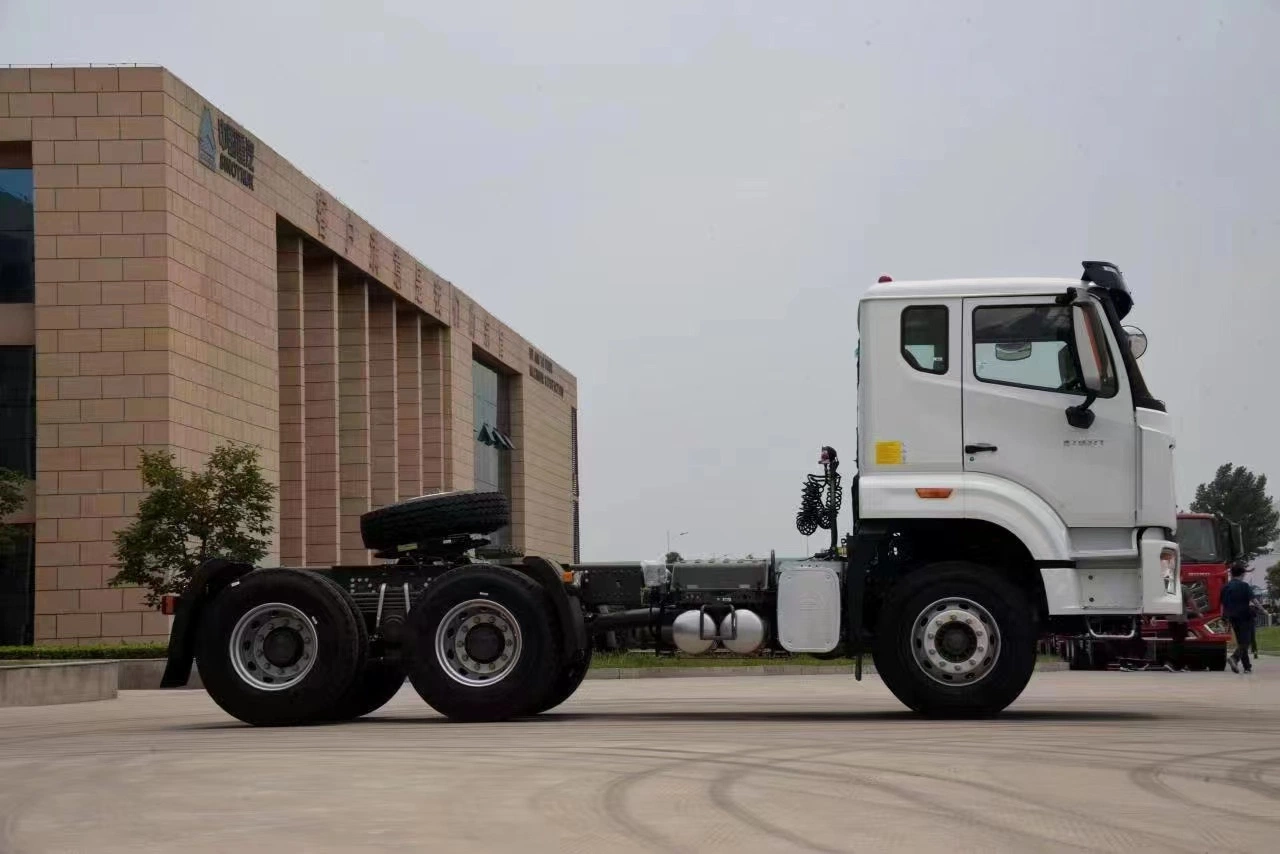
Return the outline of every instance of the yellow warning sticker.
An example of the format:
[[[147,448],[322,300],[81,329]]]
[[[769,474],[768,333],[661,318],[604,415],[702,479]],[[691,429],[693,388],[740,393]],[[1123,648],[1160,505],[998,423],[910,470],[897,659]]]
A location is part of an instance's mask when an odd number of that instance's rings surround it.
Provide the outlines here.
[[[875,464],[880,465],[903,465],[903,443],[899,441],[877,441],[875,445]]]

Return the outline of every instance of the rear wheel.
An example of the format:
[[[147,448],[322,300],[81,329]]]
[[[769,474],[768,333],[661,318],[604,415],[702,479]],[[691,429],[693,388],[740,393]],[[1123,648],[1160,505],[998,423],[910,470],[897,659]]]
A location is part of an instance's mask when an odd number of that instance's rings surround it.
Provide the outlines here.
[[[324,717],[331,721],[346,721],[362,717],[382,707],[396,695],[404,684],[406,676],[401,662],[387,659],[369,660],[357,675],[348,691]]]
[[[201,627],[196,654],[202,682],[216,703],[235,718],[254,725],[293,725],[323,718],[348,689],[363,664],[364,638],[359,618],[330,581],[313,573],[287,569],[255,570],[216,597]]]
[[[585,650],[563,667],[556,678],[555,683],[547,696],[533,713],[538,714],[551,710],[566,701],[580,686],[590,668],[593,655],[593,648],[589,643]]]
[[[554,614],[547,593],[530,577],[509,568],[470,564],[440,576],[409,614],[410,657],[407,670],[414,688],[427,703],[446,717],[460,721],[498,721],[536,712],[556,684],[561,656]]]
[[[875,666],[894,695],[908,707],[923,714],[940,717],[978,717],[994,715],[1012,703],[1024,689],[1035,667],[1035,630],[1030,604],[1022,593],[991,568],[965,562],[947,562],[921,568],[901,581],[889,594],[882,610],[874,651]]]

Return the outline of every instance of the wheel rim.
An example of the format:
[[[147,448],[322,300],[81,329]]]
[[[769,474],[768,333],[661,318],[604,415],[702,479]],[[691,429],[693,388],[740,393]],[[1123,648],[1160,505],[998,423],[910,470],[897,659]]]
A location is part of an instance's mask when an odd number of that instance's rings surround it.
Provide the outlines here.
[[[304,679],[314,665],[318,651],[318,637],[315,625],[310,617],[294,606],[282,603],[267,603],[251,609],[240,618],[231,632],[229,647],[229,655],[237,676],[247,684],[264,691],[280,691],[294,686]]]
[[[911,643],[914,660],[921,671],[936,682],[951,686],[965,686],[981,681],[996,667],[1002,650],[999,628],[988,610],[973,600],[961,597],[949,597],[934,602],[920,612],[913,625]]]
[[[522,650],[522,638],[518,622],[512,613],[502,605],[486,599],[472,599],[454,606],[439,623],[436,634],[436,653],[439,664],[453,680],[470,688],[495,684],[509,675],[519,661]]]

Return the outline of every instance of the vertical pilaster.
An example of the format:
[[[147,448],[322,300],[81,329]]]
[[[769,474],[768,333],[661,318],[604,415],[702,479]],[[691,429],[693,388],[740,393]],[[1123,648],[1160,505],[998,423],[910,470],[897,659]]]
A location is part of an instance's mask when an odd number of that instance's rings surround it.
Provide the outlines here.
[[[304,259],[303,284],[304,365],[305,458],[306,508],[306,556],[309,562],[320,565],[337,563],[339,555],[339,473],[338,326],[338,267],[334,257],[313,258],[307,255]]]
[[[340,487],[340,557],[343,564],[368,564],[369,552],[364,548],[359,531],[359,517],[371,508],[369,379],[369,285],[361,278],[344,279],[339,282],[339,399],[340,420],[339,443]]]
[[[423,492],[427,493],[451,488],[447,464],[448,384],[448,328],[437,325],[424,325],[422,333],[422,463]]]
[[[512,515],[510,545],[526,549],[528,520],[527,515],[528,502],[525,457],[527,437],[525,410],[525,384],[521,375],[514,375],[506,378],[510,408],[510,437],[515,448],[509,452],[511,469],[510,498]]]
[[[398,496],[401,501],[423,494],[423,464],[422,441],[423,414],[422,403],[422,320],[419,312],[412,308],[398,311],[396,319],[397,387]]]
[[[450,481],[452,489],[473,489],[475,484],[475,411],[473,381],[473,344],[471,339],[452,327],[448,332],[450,362],[446,372],[449,379],[446,402],[448,414],[445,424],[447,434],[446,458],[450,467]]]
[[[280,561],[285,565],[307,566],[305,431],[305,368],[303,280],[303,242],[301,237],[280,237],[277,248],[277,270],[280,394],[279,424],[280,438]]]
[[[380,507],[395,503],[399,494],[398,439],[397,309],[396,298],[388,291],[374,284],[370,289],[369,302],[369,383],[370,405],[371,495],[372,507]]]

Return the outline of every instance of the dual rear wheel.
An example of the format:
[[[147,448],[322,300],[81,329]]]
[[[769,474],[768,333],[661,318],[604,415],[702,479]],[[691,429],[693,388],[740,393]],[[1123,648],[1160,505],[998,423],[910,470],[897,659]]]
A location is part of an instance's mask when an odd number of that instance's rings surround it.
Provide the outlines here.
[[[390,700],[401,687],[405,677],[399,662],[370,658],[367,629],[347,591],[318,573],[287,569],[268,569],[251,572],[216,596],[202,620],[196,654],[202,682],[215,702],[233,717],[256,726],[278,726],[349,720],[372,712]]]
[[[591,662],[591,651],[565,655],[550,595],[528,575],[505,567],[470,565],[447,572],[435,580],[409,613],[407,646],[402,660],[370,658],[368,630],[353,600],[343,588],[319,573],[289,569],[254,570],[216,597],[201,622],[197,653],[201,677],[214,702],[234,717],[256,726],[280,726],[352,720],[375,711],[397,694],[406,678],[429,705],[453,721],[494,721],[541,713],[563,703],[580,685]]]

